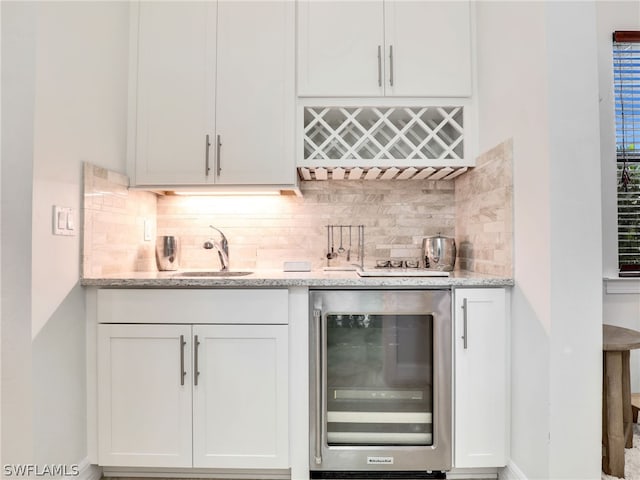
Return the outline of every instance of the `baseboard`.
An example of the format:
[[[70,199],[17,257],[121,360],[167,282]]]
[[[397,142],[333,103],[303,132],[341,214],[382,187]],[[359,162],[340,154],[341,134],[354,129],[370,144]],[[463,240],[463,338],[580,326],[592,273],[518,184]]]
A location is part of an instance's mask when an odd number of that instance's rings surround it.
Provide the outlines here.
[[[107,478],[128,477],[151,477],[155,479],[166,478],[173,480],[178,479],[208,479],[241,480],[297,480],[292,478],[289,469],[270,469],[266,470],[252,469],[217,469],[195,468],[155,468],[133,467],[103,467],[103,476]]]
[[[81,480],[100,480],[102,477],[102,468],[96,465],[91,464],[87,457],[78,464],[79,473],[76,479]]]
[[[511,459],[508,464],[503,468],[499,471],[498,476],[499,480],[527,480],[526,476]]]
[[[498,469],[493,467],[489,467],[485,468],[453,468],[449,471],[446,472],[446,476],[447,480],[489,480],[498,478]]]

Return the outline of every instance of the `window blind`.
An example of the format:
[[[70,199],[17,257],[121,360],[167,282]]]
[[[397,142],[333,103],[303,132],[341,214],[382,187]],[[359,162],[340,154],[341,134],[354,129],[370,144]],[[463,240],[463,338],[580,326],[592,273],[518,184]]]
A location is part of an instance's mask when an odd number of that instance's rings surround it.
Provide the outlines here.
[[[640,268],[640,70],[640,32],[614,32],[613,53],[613,66],[615,111],[617,174],[618,185],[617,192],[618,214],[618,256],[620,271]]]

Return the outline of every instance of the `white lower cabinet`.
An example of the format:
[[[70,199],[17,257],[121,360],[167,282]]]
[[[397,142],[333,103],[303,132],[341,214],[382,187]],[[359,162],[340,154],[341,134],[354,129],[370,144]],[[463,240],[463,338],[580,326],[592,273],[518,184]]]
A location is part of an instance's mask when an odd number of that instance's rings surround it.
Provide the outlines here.
[[[194,336],[199,344],[198,350],[197,383],[194,377],[193,430],[193,466],[219,468],[288,468],[288,442],[287,325],[198,325],[193,327]]]
[[[98,326],[98,399],[99,461],[101,465],[145,467],[190,467],[192,463],[191,445],[192,393],[190,377],[180,375],[181,358],[188,362],[191,357],[191,341],[180,347],[181,338],[189,339],[191,335],[191,325],[128,325],[106,324]]]
[[[504,288],[455,289],[454,336],[455,361],[454,441],[454,467],[459,468],[500,467],[506,465],[508,456],[508,398],[507,394],[508,380],[508,349],[506,303],[506,293]]]
[[[288,329],[286,311],[287,291],[229,291],[229,300],[244,299],[227,318],[228,324],[161,324],[173,312],[163,306],[168,300],[179,301],[183,295],[160,290],[140,292],[139,298],[132,289],[120,292],[113,290],[98,296],[98,317],[107,318],[119,311],[119,323],[98,324],[97,366],[98,372],[98,461],[102,466],[139,467],[277,469],[289,469],[288,404]],[[202,316],[202,308],[225,310],[224,294],[203,291],[185,291],[184,298],[193,302],[183,304],[183,312],[193,311],[195,319]],[[148,300],[149,315],[122,313],[122,305],[134,306],[137,298]],[[281,306],[265,312],[258,318],[245,316],[254,303],[269,304]],[[219,315],[211,315],[212,319],[223,320]],[[137,320],[141,324],[129,324],[130,320]],[[154,320],[159,323],[141,323]]]

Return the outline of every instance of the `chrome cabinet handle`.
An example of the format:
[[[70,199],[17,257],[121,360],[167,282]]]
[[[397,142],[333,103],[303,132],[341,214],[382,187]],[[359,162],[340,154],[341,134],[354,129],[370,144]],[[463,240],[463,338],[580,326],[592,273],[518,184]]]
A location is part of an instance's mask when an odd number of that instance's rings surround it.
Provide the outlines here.
[[[466,349],[468,348],[468,334],[467,313],[468,307],[467,302],[467,298],[465,298],[464,297],[462,306],[463,312],[463,337],[462,335],[463,343],[463,348]]]
[[[209,155],[211,143],[210,142],[210,135],[208,134],[206,135],[205,152],[205,176],[208,176],[210,171],[210,160],[209,162],[210,153]]]
[[[378,45],[377,55],[378,65],[378,84],[380,88],[382,85],[382,56],[381,45]]]
[[[322,438],[322,369],[321,364],[322,356],[321,352],[322,348],[321,335],[322,330],[321,315],[321,311],[317,309],[314,309],[313,313],[315,328],[316,326],[315,365],[315,372],[316,392],[315,399],[316,403],[315,414],[316,431],[315,448],[315,463],[319,466],[322,462],[322,452],[321,448]]]
[[[184,348],[186,344],[186,343],[184,339],[184,335],[180,335],[180,385],[184,387],[184,379],[187,373],[185,370],[184,365]]]
[[[390,86],[393,86],[394,82],[393,77],[394,79],[394,74],[393,53],[393,47],[394,46],[390,45],[389,50],[390,71],[389,78]]]
[[[200,374],[198,366],[198,348],[200,344],[199,340],[198,339],[198,335],[195,335],[194,338],[194,385],[197,386],[198,384],[198,378]]]
[[[222,146],[221,139],[221,135],[217,135],[216,155],[217,167],[217,176],[220,176],[222,168],[221,167],[221,144]]]

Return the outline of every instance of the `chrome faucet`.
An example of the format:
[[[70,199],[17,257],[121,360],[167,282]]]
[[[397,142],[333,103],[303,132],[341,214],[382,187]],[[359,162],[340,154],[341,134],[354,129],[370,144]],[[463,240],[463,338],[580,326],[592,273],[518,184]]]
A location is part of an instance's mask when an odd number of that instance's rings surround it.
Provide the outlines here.
[[[211,249],[216,248],[218,253],[221,265],[220,271],[229,271],[229,254],[228,241],[226,237],[223,232],[214,226],[211,225],[209,226],[220,234],[221,238],[220,242],[217,242],[212,239],[205,242],[203,246],[206,249]]]

